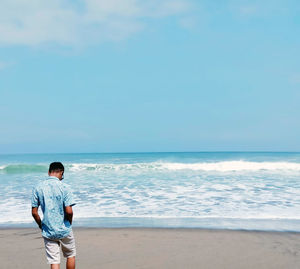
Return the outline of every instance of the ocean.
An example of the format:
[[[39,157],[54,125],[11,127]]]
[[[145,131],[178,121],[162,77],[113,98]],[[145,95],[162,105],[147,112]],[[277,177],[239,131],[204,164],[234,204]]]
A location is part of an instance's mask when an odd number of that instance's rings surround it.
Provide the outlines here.
[[[30,200],[32,188],[40,181],[46,178],[49,162],[61,161],[66,167],[64,182],[71,186],[77,204],[74,207],[74,226],[93,227],[144,227],[232,229],[279,231],[300,231],[300,153],[266,152],[195,152],[191,153],[138,153],[46,154],[0,155],[0,227],[35,227],[31,214]]]

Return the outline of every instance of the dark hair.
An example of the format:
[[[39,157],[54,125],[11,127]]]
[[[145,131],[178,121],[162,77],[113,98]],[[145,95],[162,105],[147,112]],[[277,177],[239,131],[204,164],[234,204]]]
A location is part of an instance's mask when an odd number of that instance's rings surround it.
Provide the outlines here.
[[[62,163],[60,162],[52,162],[49,167],[49,173],[53,172],[57,172],[64,171],[64,167]]]

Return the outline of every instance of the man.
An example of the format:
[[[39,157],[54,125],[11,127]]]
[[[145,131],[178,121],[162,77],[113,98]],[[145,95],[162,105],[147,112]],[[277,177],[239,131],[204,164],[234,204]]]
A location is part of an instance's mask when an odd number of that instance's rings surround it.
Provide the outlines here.
[[[64,167],[62,163],[58,162],[54,162],[50,164],[48,173],[49,177],[41,182],[34,188],[33,188],[31,201],[32,205],[32,215],[41,230],[44,240],[48,264],[50,264],[52,269],[60,269],[60,246],[61,244],[62,252],[67,259],[66,268],[69,269],[75,269],[75,258],[76,254],[75,241],[72,230],[72,221],[73,215],[72,206],[75,205],[71,192],[68,186],[61,182],[64,174]],[[38,211],[38,206],[41,206],[43,213],[43,221],[41,221]]]

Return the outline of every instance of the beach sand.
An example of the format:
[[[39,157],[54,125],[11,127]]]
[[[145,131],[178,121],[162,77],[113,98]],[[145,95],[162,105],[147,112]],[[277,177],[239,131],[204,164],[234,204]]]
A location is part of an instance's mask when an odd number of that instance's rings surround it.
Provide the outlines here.
[[[86,269],[118,269],[131,269],[135,268],[146,269],[164,269],[221,268],[240,269],[247,268],[251,269],[270,268],[295,269],[300,267],[300,233],[274,232],[233,231],[221,230],[187,229],[115,228],[111,229],[101,228],[73,228],[77,245],[77,268]],[[1,242],[0,247],[0,268],[8,269],[13,268],[49,268],[46,262],[42,237],[38,229],[26,228],[22,229],[0,229]],[[61,268],[65,268],[65,260],[63,257]]]

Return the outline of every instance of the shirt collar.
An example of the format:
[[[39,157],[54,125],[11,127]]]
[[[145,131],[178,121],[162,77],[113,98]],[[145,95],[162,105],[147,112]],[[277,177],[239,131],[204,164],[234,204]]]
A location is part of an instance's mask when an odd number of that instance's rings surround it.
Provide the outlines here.
[[[58,178],[54,176],[49,176],[48,179],[54,179],[60,181],[59,178]]]

